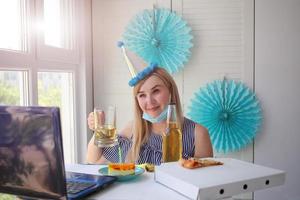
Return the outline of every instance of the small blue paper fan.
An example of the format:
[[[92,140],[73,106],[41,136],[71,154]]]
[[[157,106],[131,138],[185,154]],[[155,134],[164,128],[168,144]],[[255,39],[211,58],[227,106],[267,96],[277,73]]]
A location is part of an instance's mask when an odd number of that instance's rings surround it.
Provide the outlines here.
[[[208,129],[213,146],[216,151],[225,153],[239,150],[247,146],[247,144],[251,143],[259,129],[262,122],[262,115],[260,105],[254,93],[246,86],[242,83],[231,80],[216,80],[199,89],[199,91],[195,93],[195,97],[191,101],[191,105],[189,108],[188,116],[194,121],[204,126]]]
[[[193,46],[191,42],[192,36],[190,33],[191,29],[183,19],[179,16],[167,9],[154,9],[152,10],[144,10],[133,18],[129,23],[125,30],[123,37],[126,48],[132,51],[144,59],[147,63],[157,63],[161,67],[165,68],[170,73],[178,72],[183,67],[183,63],[187,62],[191,53],[189,49]]]

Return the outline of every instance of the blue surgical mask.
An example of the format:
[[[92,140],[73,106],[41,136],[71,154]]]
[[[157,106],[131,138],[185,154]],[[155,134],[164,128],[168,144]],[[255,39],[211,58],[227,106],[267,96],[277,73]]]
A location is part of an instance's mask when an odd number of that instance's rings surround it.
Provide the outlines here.
[[[146,113],[143,113],[143,117],[142,115],[143,119],[144,119],[152,123],[158,123],[164,121],[162,120],[166,120],[168,111],[168,106],[165,106],[165,109],[161,112],[159,116],[155,117],[153,117]]]

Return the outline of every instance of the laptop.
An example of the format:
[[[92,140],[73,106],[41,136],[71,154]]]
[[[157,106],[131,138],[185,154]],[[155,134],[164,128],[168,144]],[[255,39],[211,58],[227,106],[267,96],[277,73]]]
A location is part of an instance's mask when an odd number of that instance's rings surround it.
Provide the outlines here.
[[[116,177],[109,176],[93,175],[71,172],[66,172],[64,162],[60,114],[59,108],[55,107],[33,107],[11,106],[0,106],[0,193],[4,193],[13,194],[26,199],[80,199],[85,196],[94,192],[102,189],[116,181]]]

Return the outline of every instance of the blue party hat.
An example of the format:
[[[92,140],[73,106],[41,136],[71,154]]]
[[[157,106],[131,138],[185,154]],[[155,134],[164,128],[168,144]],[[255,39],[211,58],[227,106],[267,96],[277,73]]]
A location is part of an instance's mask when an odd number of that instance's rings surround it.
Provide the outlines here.
[[[150,74],[150,73],[154,71],[154,69],[158,67],[157,64],[153,63],[151,63],[148,65],[146,64],[144,60],[143,60],[139,57],[133,53],[129,51],[127,51],[122,41],[120,41],[119,40],[118,45],[121,49],[126,63],[127,65],[132,78],[131,79],[128,84],[130,85],[128,86],[134,87],[139,81],[143,79]],[[137,64],[138,66],[138,68],[142,68],[138,73],[136,67]],[[132,60],[135,60],[136,65],[133,64]]]

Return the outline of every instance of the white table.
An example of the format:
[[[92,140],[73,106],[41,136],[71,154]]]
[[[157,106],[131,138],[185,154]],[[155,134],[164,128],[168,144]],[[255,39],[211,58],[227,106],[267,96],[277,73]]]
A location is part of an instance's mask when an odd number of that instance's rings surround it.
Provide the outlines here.
[[[172,190],[165,187],[158,183],[154,182],[154,173],[146,172],[132,180],[127,181],[123,182],[116,182],[104,190],[94,194],[95,195],[88,196],[87,200],[88,199],[114,200],[164,200],[168,199],[173,200],[187,200],[187,198]],[[66,170],[68,171],[85,173],[90,174],[99,174],[98,169],[104,166],[98,165],[93,165],[71,164],[66,164]]]
[[[188,198],[206,200],[219,199],[247,192],[251,192],[284,184],[285,172],[278,170],[238,160],[228,158],[224,158],[219,160],[224,163],[224,165],[190,170],[183,168],[177,163],[166,163],[156,168],[156,179],[163,184],[154,181],[154,173],[146,172],[135,178],[135,179],[123,182],[117,182],[113,184],[108,188],[93,195],[88,197],[88,199],[124,200],[153,200],[160,199],[164,200],[168,199],[177,200],[187,200]],[[104,165],[88,165],[73,164],[69,165],[66,165],[66,170],[76,172],[99,175],[98,170]],[[224,190],[224,194],[219,194],[220,190]],[[266,180],[271,182],[266,184]],[[242,187],[247,184],[247,188]],[[161,185],[166,184],[168,187]],[[179,193],[175,191],[181,191]]]

